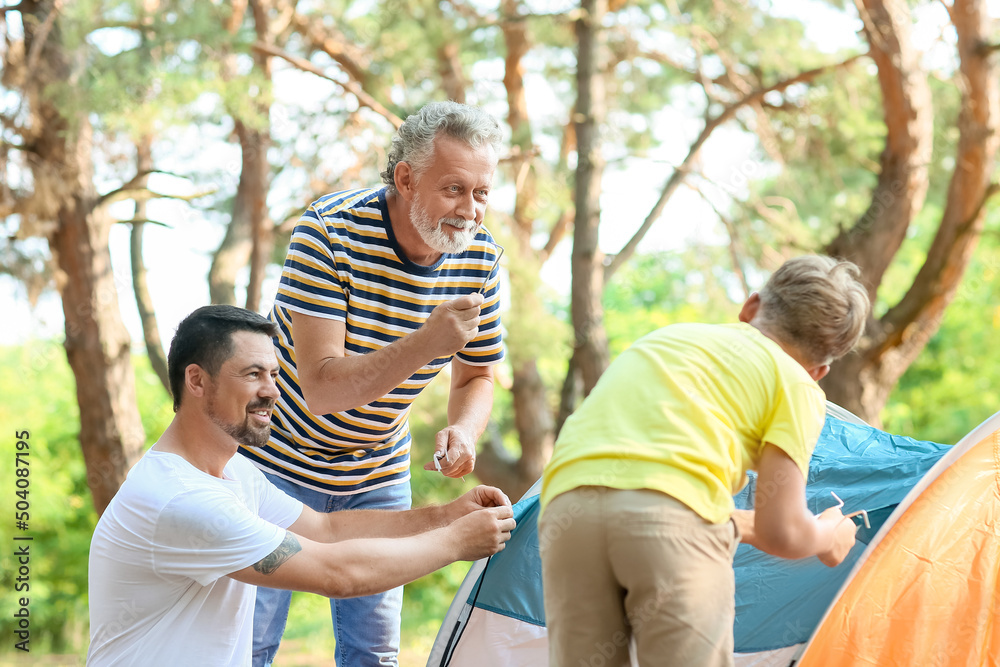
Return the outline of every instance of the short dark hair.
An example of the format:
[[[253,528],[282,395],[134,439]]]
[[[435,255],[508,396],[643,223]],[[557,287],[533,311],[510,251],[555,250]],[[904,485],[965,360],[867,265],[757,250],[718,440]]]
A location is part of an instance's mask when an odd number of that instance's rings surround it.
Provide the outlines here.
[[[174,412],[179,409],[185,378],[185,370],[191,364],[196,364],[204,369],[210,376],[214,376],[235,351],[231,335],[239,330],[263,334],[273,338],[279,334],[277,325],[253,311],[229,305],[209,305],[197,309],[187,316],[178,326],[168,352],[168,372]]]

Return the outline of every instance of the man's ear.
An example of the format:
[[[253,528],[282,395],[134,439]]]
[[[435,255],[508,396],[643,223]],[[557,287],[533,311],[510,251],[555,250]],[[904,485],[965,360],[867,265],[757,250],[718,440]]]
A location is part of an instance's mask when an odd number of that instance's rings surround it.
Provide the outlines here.
[[[757,292],[753,292],[744,303],[739,314],[739,321],[742,322],[747,323],[751,322],[759,310],[761,303],[760,297]]]
[[[185,369],[185,388],[187,392],[194,396],[200,397],[205,395],[206,388],[206,384],[210,377],[208,373],[202,367],[197,364],[191,363]]]
[[[812,378],[812,379],[817,382],[827,375],[830,369],[829,363],[806,370]]]
[[[416,182],[415,174],[410,164],[402,160],[396,164],[393,174],[394,183],[397,191],[404,200],[408,202],[412,199]]]

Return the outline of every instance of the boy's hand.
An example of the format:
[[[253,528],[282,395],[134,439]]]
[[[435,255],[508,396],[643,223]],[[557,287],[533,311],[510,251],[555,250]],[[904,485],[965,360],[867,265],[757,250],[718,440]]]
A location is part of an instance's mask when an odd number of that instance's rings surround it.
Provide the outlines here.
[[[823,564],[832,567],[839,565],[846,557],[855,544],[856,524],[850,519],[845,517],[839,507],[830,507],[817,516],[817,520],[823,522],[829,522],[833,537],[833,544],[830,549],[817,555]]]

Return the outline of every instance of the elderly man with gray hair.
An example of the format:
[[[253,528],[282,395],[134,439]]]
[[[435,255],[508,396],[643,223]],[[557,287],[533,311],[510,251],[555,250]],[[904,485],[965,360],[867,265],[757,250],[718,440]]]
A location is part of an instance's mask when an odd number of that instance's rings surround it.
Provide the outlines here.
[[[495,118],[474,107],[445,101],[429,104],[407,118],[393,139],[381,187],[341,191],[321,197],[308,208],[294,230],[270,319],[280,328],[275,343],[281,370],[277,383],[281,393],[272,417],[270,439],[266,447],[242,451],[275,485],[321,513],[352,509],[407,509],[410,505],[410,437],[407,417],[413,400],[444,366],[452,362],[447,426],[436,435],[434,457],[422,467],[455,479],[474,471],[477,440],[486,426],[493,402],[493,366],[504,358],[499,313],[498,246],[482,225],[503,135]],[[402,587],[383,594],[331,602],[338,666],[397,665]],[[253,665],[268,665],[273,660],[288,616],[290,592],[261,588],[256,595]]]

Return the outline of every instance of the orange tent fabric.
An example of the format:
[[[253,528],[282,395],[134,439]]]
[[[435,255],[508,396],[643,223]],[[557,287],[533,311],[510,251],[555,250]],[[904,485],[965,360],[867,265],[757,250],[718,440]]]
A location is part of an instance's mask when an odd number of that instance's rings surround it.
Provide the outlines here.
[[[869,547],[867,558],[859,562],[806,648],[797,667],[879,666],[932,666],[937,667],[1000,666],[1000,462],[1000,429],[964,450],[948,452],[936,477],[932,468],[926,480],[899,509],[899,518],[883,527],[883,534]]]

